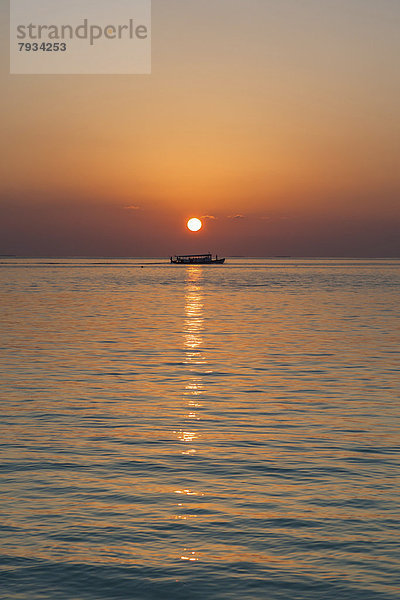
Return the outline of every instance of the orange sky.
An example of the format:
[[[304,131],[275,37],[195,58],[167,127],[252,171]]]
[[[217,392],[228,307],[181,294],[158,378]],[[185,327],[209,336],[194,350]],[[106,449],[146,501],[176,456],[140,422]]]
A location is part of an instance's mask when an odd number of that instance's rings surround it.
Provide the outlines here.
[[[400,253],[396,226],[400,221],[399,131],[400,79],[398,70],[400,5],[396,0],[236,0],[153,0],[153,73],[149,76],[8,76],[8,3],[1,0],[2,34],[2,145],[0,204],[2,223],[0,253],[35,254],[91,254],[166,255],[177,252],[210,250],[234,254],[395,255]],[[186,217],[210,215],[201,238],[188,237],[182,225]]]

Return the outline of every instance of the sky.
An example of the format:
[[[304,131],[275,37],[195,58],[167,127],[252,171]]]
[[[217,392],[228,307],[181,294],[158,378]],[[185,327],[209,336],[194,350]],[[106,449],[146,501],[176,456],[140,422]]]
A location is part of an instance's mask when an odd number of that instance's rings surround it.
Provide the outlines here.
[[[33,256],[157,256],[210,251],[231,256],[317,256],[400,257],[400,35],[400,2],[393,0],[152,0],[152,73],[148,75],[9,75],[9,1],[0,0],[1,34],[0,84],[1,88],[0,253]],[[189,217],[201,217],[205,225],[199,233],[189,233],[184,224]]]

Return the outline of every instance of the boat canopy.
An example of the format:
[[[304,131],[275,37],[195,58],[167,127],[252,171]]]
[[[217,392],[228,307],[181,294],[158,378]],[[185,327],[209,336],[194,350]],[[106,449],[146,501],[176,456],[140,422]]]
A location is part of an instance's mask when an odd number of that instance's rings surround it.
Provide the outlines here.
[[[177,255],[176,258],[181,259],[185,259],[196,258],[203,259],[210,258],[211,260],[212,254],[210,253],[206,253],[208,254],[202,254],[184,255]]]

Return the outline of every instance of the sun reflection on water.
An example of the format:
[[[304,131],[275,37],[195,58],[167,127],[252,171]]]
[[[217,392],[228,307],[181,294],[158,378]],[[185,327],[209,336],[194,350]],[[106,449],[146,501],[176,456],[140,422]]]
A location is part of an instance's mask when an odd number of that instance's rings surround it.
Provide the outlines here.
[[[184,341],[185,355],[185,364],[200,364],[204,361],[204,357],[201,351],[201,347],[203,342],[202,335],[204,324],[204,300],[202,284],[203,273],[201,267],[192,266],[187,269],[187,277],[185,299]]]
[[[193,551],[191,552],[181,556],[181,560],[185,560],[193,562],[199,560],[197,556],[196,558],[196,552]]]
[[[197,438],[198,437],[196,433],[197,432],[187,431],[180,431],[176,433],[178,434],[178,439],[182,442],[191,442]]]
[[[202,267],[192,266],[186,270],[186,284],[184,313],[183,336],[184,363],[187,368],[187,379],[184,385],[183,394],[185,401],[185,409],[184,420],[191,423],[194,427],[201,422],[200,410],[203,406],[199,400],[204,393],[204,388],[200,371],[202,371],[207,362],[203,347],[204,317],[204,300],[202,280],[203,276]],[[205,493],[200,490],[193,490],[188,487],[174,490],[174,493],[179,495],[183,501],[177,504],[178,509],[174,519],[182,521],[189,521],[197,517],[191,513],[191,497],[203,497]],[[181,455],[191,459],[195,459],[198,451],[194,444],[199,441],[200,434],[187,424],[175,433],[179,441],[184,444],[190,446],[181,451]],[[197,551],[189,551],[185,548],[180,558],[185,561],[194,562],[198,560]]]

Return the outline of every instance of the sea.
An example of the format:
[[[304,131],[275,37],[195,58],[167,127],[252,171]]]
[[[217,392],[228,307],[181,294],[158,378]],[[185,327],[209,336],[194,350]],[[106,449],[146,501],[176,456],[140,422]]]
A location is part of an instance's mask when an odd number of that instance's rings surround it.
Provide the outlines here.
[[[5,600],[389,600],[400,599],[399,520],[400,260],[229,258],[224,265],[173,266],[165,259],[32,259],[0,258],[1,330],[1,482],[0,599]]]

